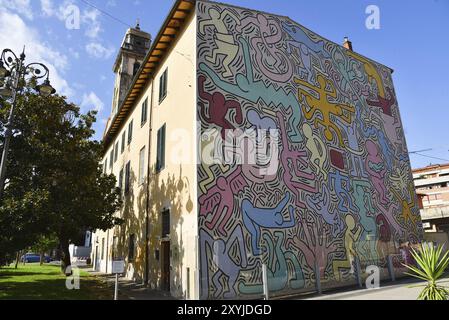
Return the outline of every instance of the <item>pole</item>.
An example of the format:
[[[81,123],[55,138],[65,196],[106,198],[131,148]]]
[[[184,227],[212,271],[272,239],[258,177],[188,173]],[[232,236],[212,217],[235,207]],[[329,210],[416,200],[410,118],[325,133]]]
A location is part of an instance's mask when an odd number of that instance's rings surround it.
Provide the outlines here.
[[[118,300],[118,285],[119,279],[119,275],[117,272],[115,282],[115,288],[114,299],[115,301]]]
[[[23,62],[25,58],[25,56],[23,52],[19,60],[18,58],[18,63],[17,68],[14,73],[15,76],[12,91],[13,89],[12,103],[7,125],[6,126],[5,139],[3,147],[3,150],[0,167],[0,201],[3,197],[4,190],[5,186],[7,161],[9,151],[9,147],[12,135],[12,128],[14,120],[14,111],[16,104],[16,98],[19,81],[22,71]]]
[[[263,284],[264,298],[265,300],[269,300],[269,293],[268,278],[268,274],[267,265],[265,264],[262,265],[262,270]]]

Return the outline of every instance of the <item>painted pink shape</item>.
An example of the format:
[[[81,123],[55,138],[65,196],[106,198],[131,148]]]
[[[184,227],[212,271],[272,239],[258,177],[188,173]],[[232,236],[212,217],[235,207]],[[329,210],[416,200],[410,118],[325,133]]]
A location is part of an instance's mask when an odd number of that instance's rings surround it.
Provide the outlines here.
[[[385,164],[379,152],[377,145],[373,141],[369,140],[366,142],[366,146],[368,153],[368,155],[365,162],[365,166],[367,171],[370,176],[371,181],[374,187],[378,193],[380,203],[384,205],[388,203],[388,199],[386,197],[386,193],[387,193],[384,182],[384,178],[386,171],[385,165],[383,166],[381,171],[376,171],[371,168],[370,163],[377,166]]]
[[[205,226],[210,230],[215,230],[218,222],[222,218],[220,223],[218,226],[218,232],[222,235],[227,237],[228,233],[225,228],[231,217],[234,207],[234,196],[248,186],[247,182],[241,175],[241,167],[239,167],[226,178],[222,177],[218,178],[215,186],[209,189],[207,193],[199,197],[200,211],[200,216],[207,217],[212,214],[213,216],[212,220],[205,223]],[[223,218],[223,214],[226,209],[226,215]]]
[[[306,160],[307,156],[307,152],[304,150],[292,150],[287,137],[284,117],[280,111],[277,115],[279,122],[283,148],[280,156],[282,165],[284,169],[283,180],[288,189],[292,191],[296,196],[296,203],[299,207],[303,208],[307,207],[300,199],[301,190],[312,193],[316,193],[318,191],[315,183],[315,174],[313,172],[309,174],[305,172],[301,169],[299,164],[301,164],[305,167],[309,167]],[[295,180],[295,178],[302,178],[314,182],[314,186],[313,187]]]

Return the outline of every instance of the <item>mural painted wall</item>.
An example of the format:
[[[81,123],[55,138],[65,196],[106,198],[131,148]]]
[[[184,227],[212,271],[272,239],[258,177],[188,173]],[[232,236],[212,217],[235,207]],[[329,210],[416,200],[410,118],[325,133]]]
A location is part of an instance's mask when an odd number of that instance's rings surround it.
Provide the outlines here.
[[[214,163],[203,161],[198,167],[198,185],[200,265],[200,296],[204,299],[214,299],[257,296],[262,293],[262,262],[268,265],[269,289],[273,295],[314,289],[317,275],[323,288],[355,284],[355,260],[360,261],[362,269],[375,264],[386,272],[387,255],[397,255],[399,244],[409,241],[414,243],[420,240],[422,227],[416,202],[407,150],[390,70],[385,67],[324,39],[287,18],[224,5],[199,1],[197,5],[197,55],[198,119],[201,124],[201,146],[203,153],[211,150],[215,158],[235,160]],[[208,139],[207,131],[215,131],[221,139],[240,129],[241,133],[234,134],[234,139],[254,134],[254,139],[243,138],[244,150],[257,149],[271,161],[242,161],[232,155],[243,147],[227,148],[217,139]]]

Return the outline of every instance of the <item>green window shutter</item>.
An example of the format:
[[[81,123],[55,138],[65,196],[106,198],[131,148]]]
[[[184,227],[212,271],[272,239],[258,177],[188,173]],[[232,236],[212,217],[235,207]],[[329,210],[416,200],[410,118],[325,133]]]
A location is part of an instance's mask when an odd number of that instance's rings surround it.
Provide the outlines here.
[[[164,168],[165,166],[165,152],[166,134],[166,125],[164,124],[163,128],[162,126],[161,143],[161,168]]]

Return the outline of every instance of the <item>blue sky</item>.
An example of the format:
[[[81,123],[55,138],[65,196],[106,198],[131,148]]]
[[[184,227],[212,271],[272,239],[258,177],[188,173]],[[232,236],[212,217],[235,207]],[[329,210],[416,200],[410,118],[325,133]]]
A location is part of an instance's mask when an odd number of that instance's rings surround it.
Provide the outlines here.
[[[394,80],[409,150],[416,151],[431,148],[427,155],[447,160],[432,159],[412,154],[411,159],[413,168],[430,164],[449,162],[449,63],[449,0],[404,1],[346,0],[335,1],[323,0],[306,1],[264,0],[222,0],[227,3],[288,16],[311,30],[332,41],[341,43],[344,36],[349,36],[356,51],[394,69]],[[106,121],[110,113],[114,76],[112,68],[117,51],[127,27],[121,23],[87,5],[81,0],[0,0],[0,49],[8,47],[18,51],[23,45],[27,45],[28,62],[42,61],[49,65],[52,73],[51,79],[59,92],[68,96],[71,101],[81,105],[84,111],[94,108],[99,110],[96,139],[101,139]],[[91,3],[129,25],[135,25],[136,18],[140,18],[142,29],[156,35],[174,0],[87,0]],[[377,5],[380,11],[380,30],[370,30],[365,27],[365,21],[369,15],[364,12],[369,5]],[[80,9],[80,29],[67,29],[66,24],[71,4]]]

